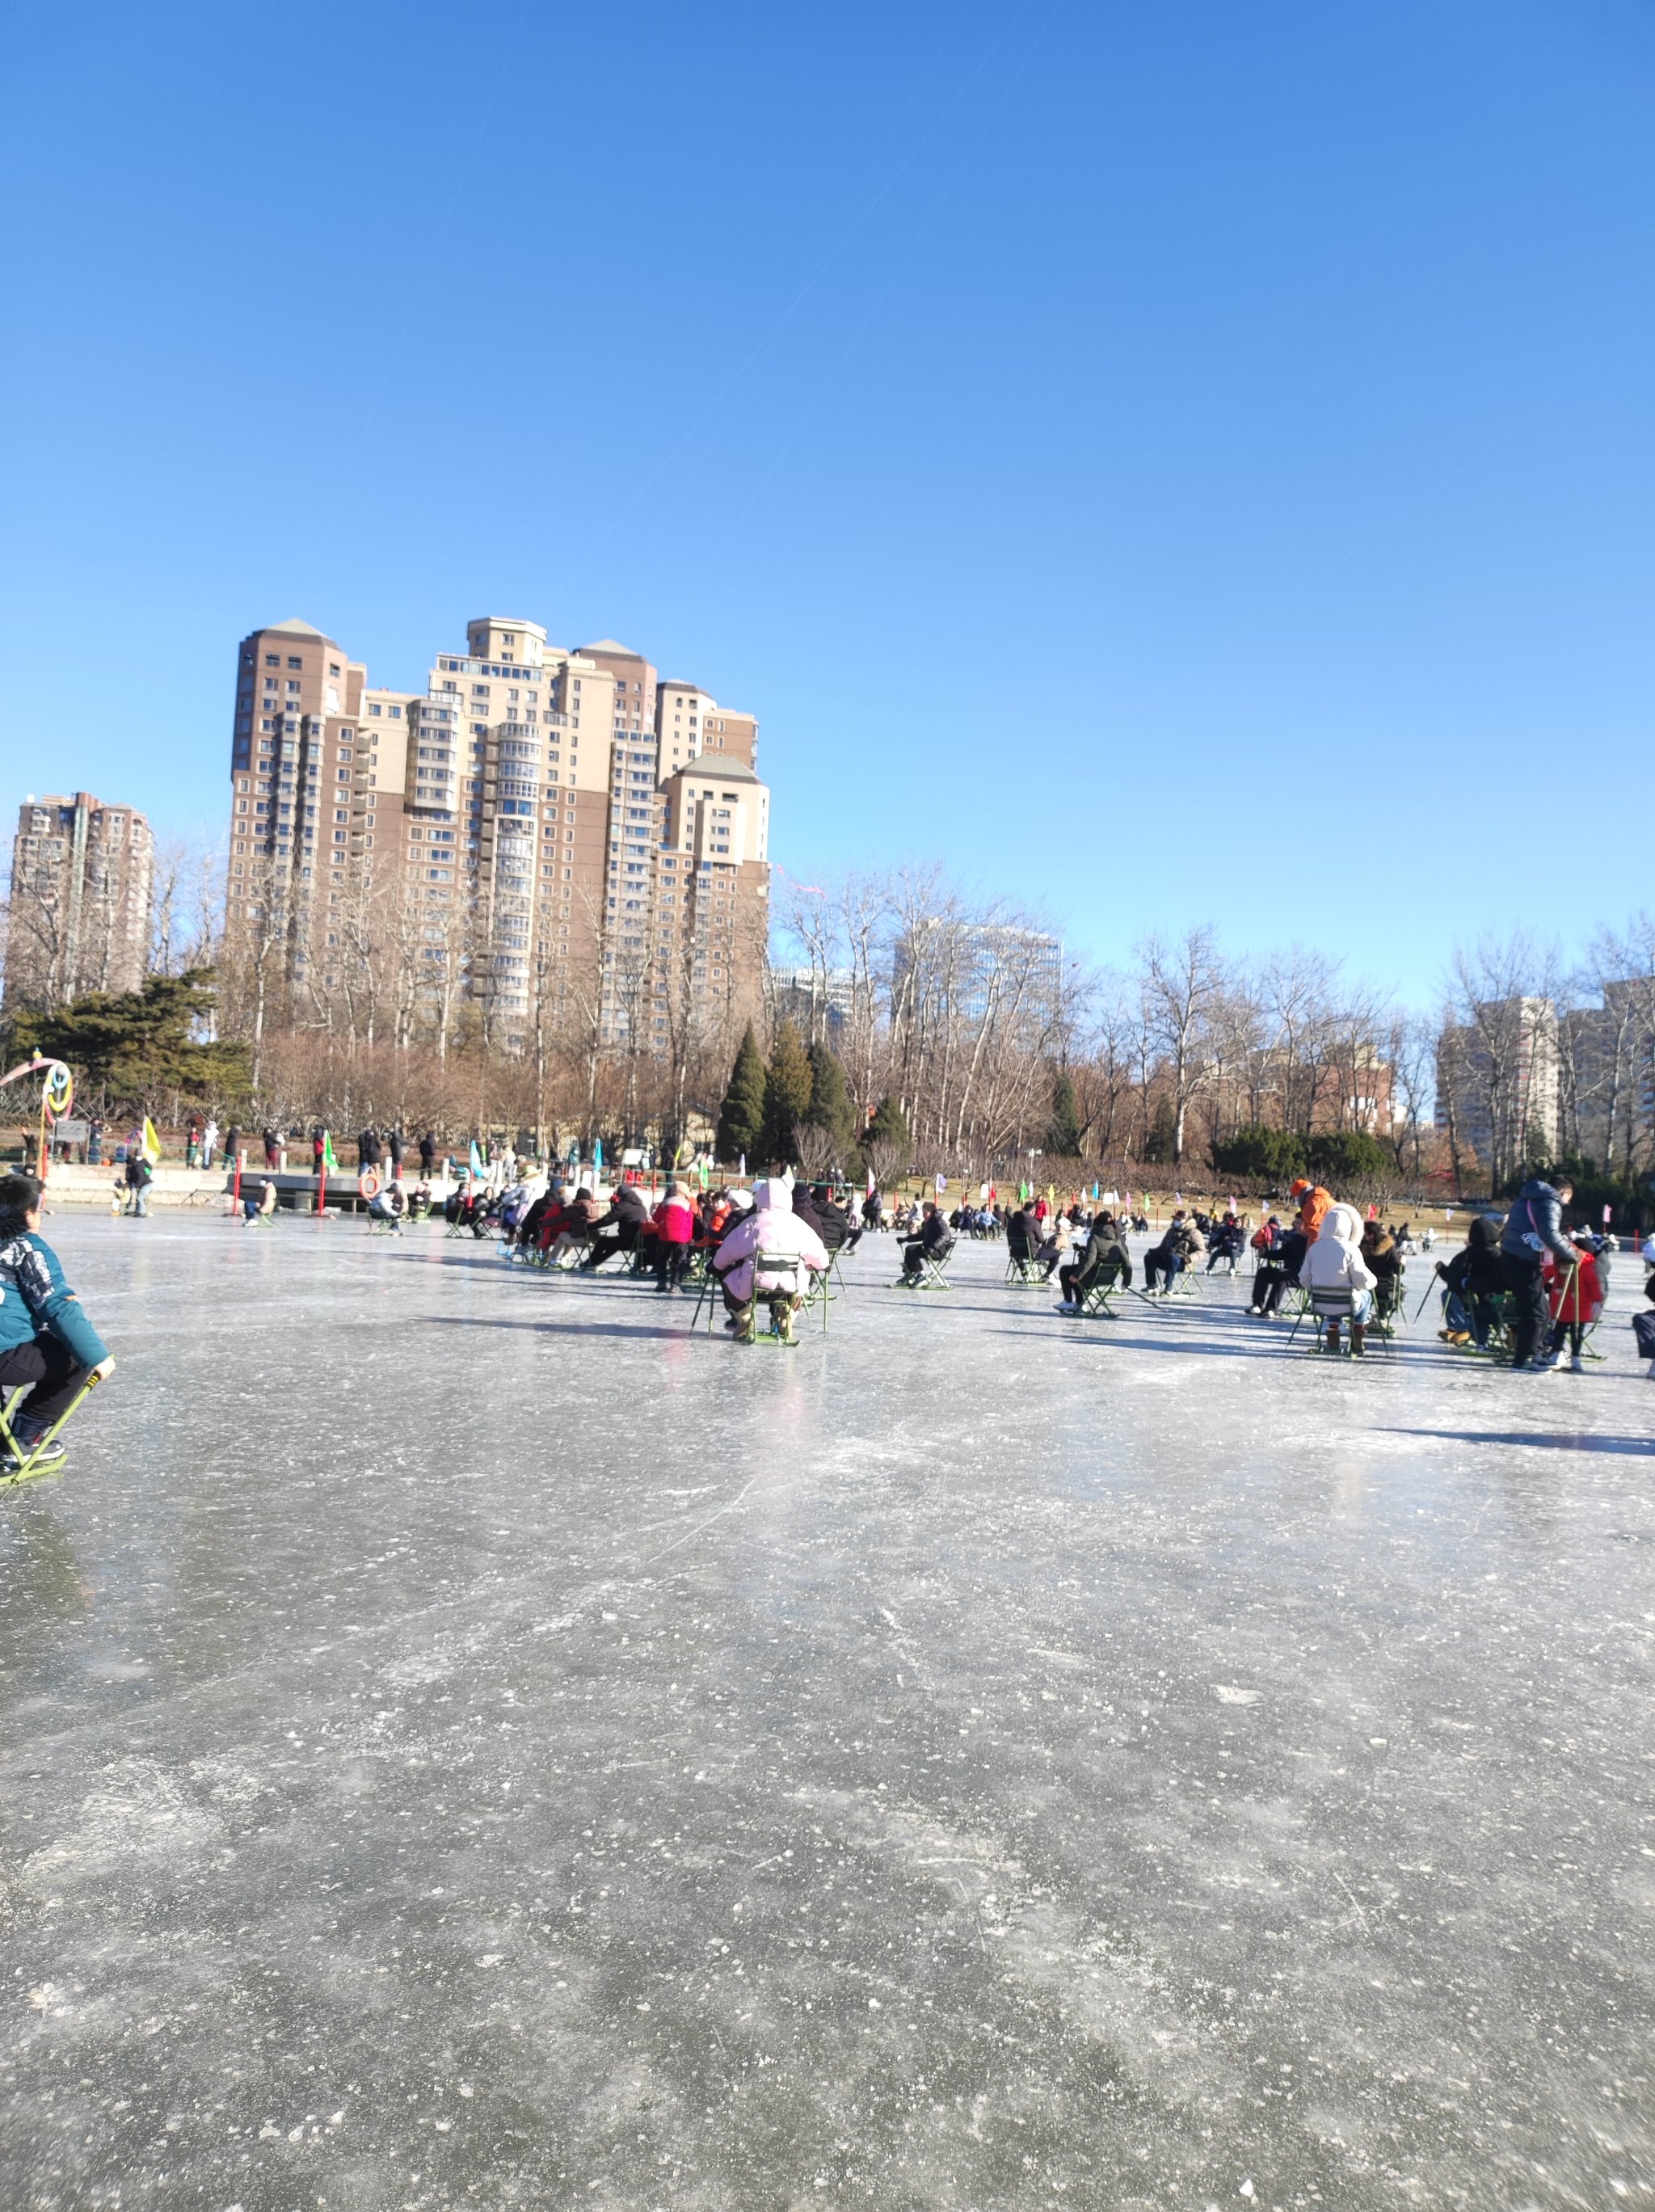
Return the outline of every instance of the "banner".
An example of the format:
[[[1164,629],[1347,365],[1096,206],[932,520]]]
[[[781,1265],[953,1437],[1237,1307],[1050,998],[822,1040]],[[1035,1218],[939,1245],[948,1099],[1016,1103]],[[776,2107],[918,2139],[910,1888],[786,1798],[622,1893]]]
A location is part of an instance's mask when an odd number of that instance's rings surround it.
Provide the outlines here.
[[[153,1121],[147,1115],[143,1122],[140,1149],[143,1158],[153,1166],[158,1164],[161,1157],[161,1142]]]

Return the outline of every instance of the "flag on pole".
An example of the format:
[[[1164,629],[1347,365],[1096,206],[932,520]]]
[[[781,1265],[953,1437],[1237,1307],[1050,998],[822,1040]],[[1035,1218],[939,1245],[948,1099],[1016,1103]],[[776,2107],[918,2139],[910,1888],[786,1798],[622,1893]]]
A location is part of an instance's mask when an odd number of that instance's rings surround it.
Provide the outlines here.
[[[142,1127],[141,1150],[143,1158],[152,1165],[158,1164],[161,1156],[161,1141],[152,1119],[146,1115]]]
[[[708,1188],[710,1180],[708,1163],[704,1155],[699,1163],[699,1179],[700,1190],[705,1193]]]
[[[594,1182],[601,1177],[603,1163],[601,1139],[595,1139],[593,1145],[593,1167]]]
[[[739,1156],[737,1174],[739,1179],[745,1179],[747,1173],[747,1165],[744,1152]]]
[[[469,1171],[472,1180],[482,1180],[484,1174],[484,1164],[477,1144],[475,1139],[470,1142],[469,1160]]]
[[[870,1198],[876,1194],[876,1186],[875,1174],[870,1166],[867,1172],[866,1194]]]
[[[323,1139],[322,1164],[324,1171],[330,1174],[337,1173],[337,1164],[331,1144],[330,1133],[324,1130]]]

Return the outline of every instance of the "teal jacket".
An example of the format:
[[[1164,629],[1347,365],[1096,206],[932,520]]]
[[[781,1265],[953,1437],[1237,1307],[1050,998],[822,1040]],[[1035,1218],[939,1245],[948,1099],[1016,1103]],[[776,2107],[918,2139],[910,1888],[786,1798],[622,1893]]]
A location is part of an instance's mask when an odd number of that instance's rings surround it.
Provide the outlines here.
[[[16,1216],[0,1219],[0,1355],[27,1344],[44,1333],[57,1336],[82,1365],[95,1366],[108,1356],[107,1348],[64,1279],[56,1255],[41,1237],[24,1228]]]

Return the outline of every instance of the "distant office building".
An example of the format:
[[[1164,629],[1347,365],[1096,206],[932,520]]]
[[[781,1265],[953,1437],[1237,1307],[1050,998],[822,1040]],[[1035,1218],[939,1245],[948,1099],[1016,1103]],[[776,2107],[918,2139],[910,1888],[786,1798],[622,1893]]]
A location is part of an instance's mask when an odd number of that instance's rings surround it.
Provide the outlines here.
[[[140,988],[146,973],[154,880],[154,840],[146,817],[129,806],[104,804],[88,792],[30,798],[21,805],[12,857],[4,984],[8,1003],[49,1007],[93,993],[130,992]]]
[[[1021,927],[958,921],[943,915],[918,923],[899,940],[893,957],[893,1004],[945,1008],[972,1023],[1018,1014],[1048,1022],[1055,1018],[1062,1002],[1064,980],[1063,945],[1058,937]]]
[[[1552,1000],[1539,997],[1513,997],[1478,1003],[1469,1023],[1446,1025],[1439,1036],[1437,1056],[1437,1121],[1460,1151],[1470,1150],[1498,1184],[1526,1161],[1549,1161],[1555,1156],[1560,1139],[1561,1059],[1558,1014]]]
[[[300,620],[255,631],[239,645],[232,748],[227,932],[233,951],[315,1003],[373,982],[397,1019],[448,1026],[466,1012],[492,1042],[519,1045],[546,1028],[589,1028],[601,1042],[664,1046],[758,1005],[768,930],[768,793],[755,771],[757,725],[688,681],[662,679],[642,657],[612,639],[574,649],[551,645],[540,624],[495,616],[469,623],[464,651],[436,654],[422,691],[377,690],[342,646]]]
[[[855,979],[850,969],[816,968],[804,965],[771,968],[769,978],[772,1007],[775,1018],[790,1019],[806,1038],[837,1036],[854,1004]]]

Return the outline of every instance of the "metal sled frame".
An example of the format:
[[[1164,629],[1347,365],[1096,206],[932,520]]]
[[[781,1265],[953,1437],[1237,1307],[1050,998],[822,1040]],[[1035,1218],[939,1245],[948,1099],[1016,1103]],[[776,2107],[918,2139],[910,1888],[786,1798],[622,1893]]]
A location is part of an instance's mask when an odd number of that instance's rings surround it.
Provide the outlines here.
[[[1067,1318],[1082,1319],[1094,1317],[1118,1318],[1114,1301],[1117,1285],[1114,1282],[1094,1281],[1082,1289],[1076,1304],[1076,1312]]]
[[[945,1251],[935,1255],[920,1252],[920,1271],[917,1277],[906,1273],[899,1278],[894,1287],[921,1291],[931,1290],[951,1291],[952,1286],[946,1270],[954,1249],[951,1244]]]
[[[1040,1263],[1033,1258],[1019,1259],[1009,1254],[1004,1280],[1006,1286],[1019,1289],[1043,1290],[1047,1287],[1048,1278],[1040,1271]]]
[[[90,1372],[76,1397],[27,1454],[19,1444],[11,1426],[11,1416],[26,1393],[22,1388],[14,1391],[9,1402],[0,1405],[0,1449],[16,1464],[0,1476],[0,1491],[15,1488],[33,1479],[43,1479],[61,1472],[64,1463],[60,1461],[45,1468],[37,1465],[40,1456],[101,1378]],[[4,1399],[3,1390],[0,1390],[0,1401]]]
[[[800,1274],[810,1275],[796,1255],[757,1253],[752,1256],[754,1289],[744,1310],[752,1334],[744,1336],[739,1323],[735,1340],[747,1349],[767,1344],[773,1348],[795,1348],[800,1340],[792,1325],[798,1315],[810,1309],[809,1284],[803,1292],[798,1288]],[[803,1303],[796,1309],[785,1332],[777,1328],[773,1308],[769,1328],[761,1331],[757,1325],[758,1307],[780,1293],[760,1290],[759,1276],[765,1272],[791,1274],[795,1288],[789,1295],[800,1297]],[[828,1320],[826,1299],[819,1302],[825,1334]]]

